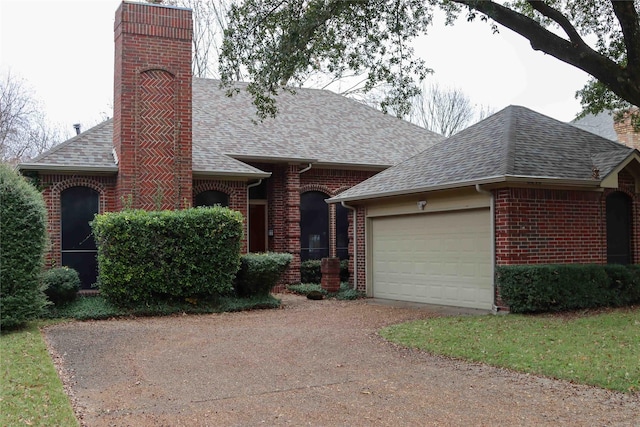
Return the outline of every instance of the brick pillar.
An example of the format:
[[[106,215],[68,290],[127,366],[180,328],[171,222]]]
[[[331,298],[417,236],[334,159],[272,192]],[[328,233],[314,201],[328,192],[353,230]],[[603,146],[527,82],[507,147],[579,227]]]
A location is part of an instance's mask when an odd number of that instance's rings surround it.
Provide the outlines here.
[[[336,257],[332,257],[328,258],[323,258],[321,261],[321,272],[322,276],[321,281],[321,287],[325,290],[330,293],[334,293],[339,291],[340,285],[340,259]]]
[[[119,168],[116,196],[117,209],[128,206],[146,209],[178,209],[192,204],[192,75],[191,68],[192,22],[191,10],[180,8],[149,4],[123,2],[115,14],[114,124],[113,142]]]
[[[300,275],[300,187],[300,176],[298,172],[299,169],[297,165],[289,165],[286,170],[285,175],[285,218],[284,223],[286,252],[293,254],[293,260],[284,275],[284,280],[285,284],[299,283],[301,278]]]

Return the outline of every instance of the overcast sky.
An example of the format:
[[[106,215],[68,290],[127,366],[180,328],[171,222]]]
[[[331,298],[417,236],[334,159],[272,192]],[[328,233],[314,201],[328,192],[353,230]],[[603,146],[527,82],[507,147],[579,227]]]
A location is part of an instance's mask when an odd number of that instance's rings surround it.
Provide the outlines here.
[[[51,122],[63,126],[72,133],[72,123],[81,123],[84,129],[96,124],[105,116],[111,116],[113,83],[113,29],[114,15],[120,0],[0,0],[0,68],[24,79],[33,89]],[[579,111],[580,107],[573,94],[587,82],[587,74],[542,53],[533,51],[526,40],[502,27],[500,34],[494,35],[486,23],[461,21],[452,27],[446,27],[440,22],[418,42],[417,52],[435,72],[431,79],[445,86],[454,86],[462,90],[477,104],[488,105],[497,111],[509,105],[522,105],[562,121],[571,121]]]

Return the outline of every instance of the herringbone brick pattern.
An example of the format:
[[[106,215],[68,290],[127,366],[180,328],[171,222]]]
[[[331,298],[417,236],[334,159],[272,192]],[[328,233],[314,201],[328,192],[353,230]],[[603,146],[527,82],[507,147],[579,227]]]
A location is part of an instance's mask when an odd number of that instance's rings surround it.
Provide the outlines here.
[[[142,74],[140,78],[138,127],[139,131],[137,158],[138,171],[139,199],[140,207],[144,209],[155,209],[161,204],[163,208],[169,208],[175,197],[175,193],[177,165],[175,117],[175,100],[174,77],[167,72],[160,70],[151,70]]]

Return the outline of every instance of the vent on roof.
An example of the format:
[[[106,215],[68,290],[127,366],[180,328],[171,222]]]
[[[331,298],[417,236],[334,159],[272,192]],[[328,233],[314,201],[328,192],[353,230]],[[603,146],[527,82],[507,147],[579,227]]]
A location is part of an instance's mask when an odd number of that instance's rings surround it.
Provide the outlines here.
[[[79,135],[81,132],[81,124],[79,123],[75,123],[77,124],[73,124],[73,126],[76,132],[76,135]]]
[[[113,148],[112,149],[112,153],[114,160],[115,164],[118,165],[119,161],[115,147]]]

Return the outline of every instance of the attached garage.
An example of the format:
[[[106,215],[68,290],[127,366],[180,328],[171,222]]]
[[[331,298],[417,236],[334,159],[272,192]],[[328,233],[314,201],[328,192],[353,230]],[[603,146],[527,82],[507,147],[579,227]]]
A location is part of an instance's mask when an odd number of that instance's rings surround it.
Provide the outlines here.
[[[636,221],[630,227],[618,225],[625,219],[639,218],[640,152],[519,106],[511,106],[406,160],[329,199],[328,203],[339,203],[356,211],[353,220],[353,284],[370,297],[493,310],[508,309],[494,276],[495,266],[526,264],[638,262],[640,224]],[[623,218],[606,225],[605,216],[614,218],[613,210]]]
[[[493,304],[492,247],[490,210],[486,208],[438,212],[427,212],[419,214],[373,217],[369,223],[369,260],[369,280],[372,296],[377,298],[485,309],[491,309]]]

